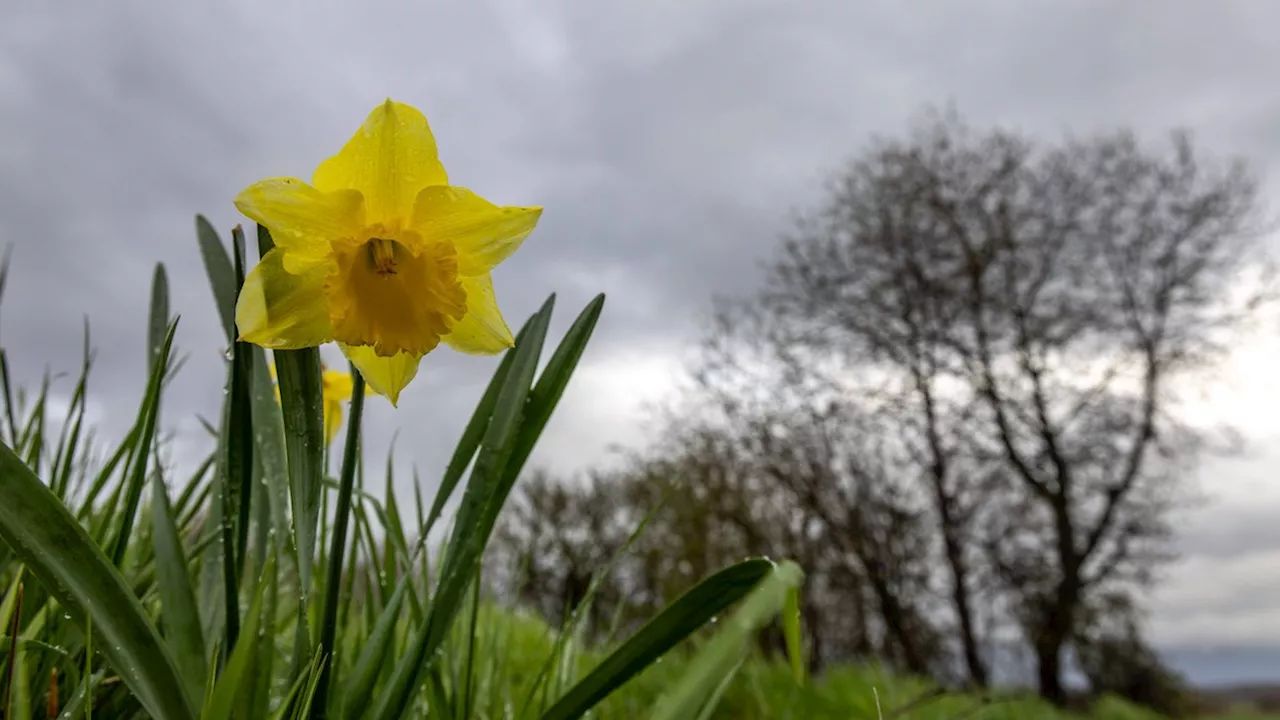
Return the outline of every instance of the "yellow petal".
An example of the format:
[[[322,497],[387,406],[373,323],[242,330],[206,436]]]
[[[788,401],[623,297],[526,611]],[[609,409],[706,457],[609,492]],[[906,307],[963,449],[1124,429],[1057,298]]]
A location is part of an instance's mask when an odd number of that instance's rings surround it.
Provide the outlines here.
[[[486,274],[481,276],[460,278],[461,284],[467,295],[467,313],[442,340],[456,351],[477,355],[491,355],[499,353],[513,346],[515,341],[498,307],[490,276]]]
[[[327,271],[325,264],[316,264],[303,274],[291,274],[282,267],[284,252],[278,248],[269,252],[246,277],[236,305],[236,321],[241,339],[269,349],[296,349],[318,346],[332,340],[332,333],[324,284]]]
[[[542,207],[497,206],[463,187],[432,186],[421,191],[415,201],[411,225],[424,239],[451,243],[458,250],[459,274],[466,276],[483,275],[515,252],[535,227],[542,213]]]
[[[331,445],[336,437],[342,421],[342,403],[328,398],[326,398],[324,404],[324,412],[323,417],[326,445]]]
[[[370,113],[362,126],[338,153],[321,164],[313,176],[314,185],[322,190],[354,189],[364,194],[369,223],[391,223],[407,220],[411,212],[414,198],[426,186],[447,184],[447,176],[438,156],[436,143],[425,116],[414,107],[388,100]]]
[[[329,252],[331,240],[356,235],[364,225],[363,199],[359,193],[351,190],[323,192],[295,178],[270,178],[250,185],[235,198],[235,205],[244,214],[270,230],[275,244],[287,253],[283,266],[291,272],[302,272],[311,264],[323,260]]]
[[[337,370],[325,370],[322,375],[324,398],[336,401],[344,401],[350,399],[353,391],[353,379],[349,373]]]
[[[371,346],[349,346],[339,342],[341,350],[360,372],[369,387],[390,400],[393,406],[397,404],[399,394],[415,376],[422,356],[401,352],[391,357],[379,357]]]

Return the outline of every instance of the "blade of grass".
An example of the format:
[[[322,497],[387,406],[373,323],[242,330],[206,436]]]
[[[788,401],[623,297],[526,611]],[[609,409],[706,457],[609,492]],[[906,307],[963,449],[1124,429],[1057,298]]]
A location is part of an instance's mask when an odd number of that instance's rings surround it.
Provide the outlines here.
[[[201,720],[230,720],[236,705],[236,701],[244,690],[243,682],[254,682],[250,672],[257,650],[257,642],[241,642],[232,652],[208,702],[200,716]],[[262,615],[263,605],[267,587],[274,582],[275,551],[269,551],[262,576],[256,584],[256,588],[246,616],[244,635],[250,638],[256,638]]]
[[[479,449],[469,483],[456,518],[437,589],[425,622],[416,631],[376,705],[374,717],[380,720],[399,718],[412,706],[412,699],[460,607],[463,593],[474,577],[480,556],[505,497],[502,491],[506,484],[502,471],[520,421],[520,414],[529,396],[533,376],[549,322],[554,300],[553,295],[530,320],[509,355],[514,355]]]
[[[726,673],[722,679],[702,700],[703,706],[695,720],[710,720],[713,716],[721,699],[731,684],[737,672],[745,662],[745,657],[738,659],[732,668]]]
[[[784,637],[793,677],[797,684],[804,685],[806,678],[806,664],[803,647],[803,637],[801,629],[800,600],[799,596],[800,587],[791,587],[787,592],[785,603],[782,613]]]
[[[530,394],[516,440],[504,470],[508,484],[513,484],[555,409],[584,351],[602,311],[605,299],[604,294],[598,294],[584,309],[575,320],[548,362]]]
[[[141,428],[131,462],[127,469],[129,477],[126,487],[124,507],[121,516],[121,523],[113,545],[112,562],[118,568],[122,567],[128,545],[131,538],[140,499],[147,475],[148,462],[155,433],[162,381],[178,322],[176,317],[169,326],[151,374],[135,425]]]
[[[746,596],[774,571],[774,564],[765,559],[751,559],[726,568],[707,578],[682,595],[642,627],[564,695],[541,716],[542,720],[570,720],[581,716],[614,691],[734,603]]]
[[[250,389],[252,366],[251,344],[237,341],[233,346],[231,396],[231,424],[229,428],[228,461],[229,494],[233,502],[231,507],[236,510],[234,532],[235,563],[234,567],[237,580],[243,575],[247,555],[248,535],[254,483],[254,437],[250,400]],[[237,293],[243,284],[246,271],[244,237],[238,227],[233,234],[233,244]]]
[[[248,392],[250,361],[247,342],[233,342],[228,384],[229,395],[224,419],[222,480],[220,497],[221,511],[224,617],[223,662],[227,662],[237,648],[240,629],[239,580],[243,572],[249,520],[249,509],[252,493],[253,457],[253,435]],[[232,233],[235,283],[237,288],[244,282],[244,236],[238,225]]]
[[[351,515],[352,495],[356,467],[365,387],[364,379],[353,364],[350,371],[353,383],[347,432],[341,469],[340,490],[337,498],[322,608],[320,632],[320,651],[325,659],[315,691],[310,714],[312,718],[324,718],[328,716],[328,686],[335,673],[332,660],[337,627],[337,616],[347,530]]]
[[[2,388],[5,405],[5,416],[10,435],[10,444],[15,447],[18,445],[19,430],[16,418],[14,399],[11,386],[8,367],[7,354],[4,349],[0,347],[0,380],[3,384]]]
[[[269,376],[265,352],[256,346],[250,346],[254,364],[251,374],[252,420],[257,443],[257,454],[262,470],[272,522],[280,549],[288,552],[294,571],[298,570],[298,560],[288,516],[289,500],[288,470],[285,452],[285,434],[280,407],[276,400],[276,390]]]
[[[304,667],[272,717],[273,720],[282,720],[287,717],[293,719],[300,718],[301,709],[309,707],[316,682],[319,676],[318,669],[320,661],[318,651],[312,658],[309,664]]]
[[[152,520],[157,582],[162,606],[161,616],[166,640],[173,652],[178,668],[184,677],[188,701],[193,705],[199,700],[208,669],[200,620],[187,560],[182,547],[172,508],[170,506],[162,477],[157,471],[152,478]]]
[[[739,667],[744,653],[752,636],[783,609],[789,589],[800,586],[804,574],[795,563],[785,562],[773,567],[730,618],[720,626],[720,630],[698,653],[686,669],[678,685],[660,697],[651,716],[652,720],[675,720],[696,716],[701,710],[706,699],[712,695],[717,687]]]
[[[147,370],[150,375],[154,370],[155,363],[159,359],[170,319],[169,304],[169,294],[167,274],[163,263],[156,263],[153,278],[147,344]]]
[[[4,705],[4,713],[6,718],[22,717],[15,712],[13,699],[18,659],[22,653],[16,646],[16,641],[19,636],[21,627],[21,615],[23,591],[23,584],[18,584],[14,605],[6,622],[8,631],[7,635],[14,640],[15,646],[8,654],[5,660],[5,668],[4,673],[6,680],[5,686],[6,690]]]
[[[408,573],[402,579],[378,617],[343,688],[341,717],[345,720],[356,720],[366,708],[372,696],[376,680],[387,663],[389,650],[393,641],[393,635],[403,600],[412,583],[412,577]]]
[[[320,501],[323,447],[322,416],[322,391],[319,356],[315,349],[285,351],[273,351],[281,398],[285,436],[286,457],[293,506],[295,541],[299,557],[304,597],[309,596],[309,582],[316,539],[315,533]]]
[[[633,544],[639,539],[649,524],[666,505],[675,486],[673,483],[664,491],[659,500],[643,517],[605,567],[594,574],[584,596],[577,607],[572,609],[562,631],[556,638],[551,651],[530,686],[521,707],[519,716],[524,717],[536,693],[543,689],[542,682],[550,671],[554,662],[560,657],[565,644],[577,624],[587,617],[592,604],[604,581],[628,552]],[[522,569],[517,571],[517,577],[528,561],[526,557],[521,559]],[[545,691],[542,708],[545,710]],[[612,644],[612,633],[607,644]],[[566,613],[570,613],[570,608],[566,607]]]
[[[76,625],[86,629],[90,617],[102,640],[102,652],[148,713],[157,720],[195,720],[182,688],[184,683],[168,650],[124,578],[57,497],[53,494],[9,448],[0,444],[0,495],[6,500],[0,504],[0,537],[10,546],[49,593],[54,596]]]
[[[216,307],[223,326],[228,346],[236,339],[235,322],[235,309],[237,290],[233,265],[230,256],[211,223],[201,215],[196,215],[197,239],[201,255],[214,297]]]
[[[420,542],[425,544],[427,536],[442,512],[445,505],[474,457],[488,426],[500,393],[506,381],[507,376],[516,353],[508,351],[503,357],[463,433],[447,466],[425,522],[420,525]],[[518,347],[529,326],[527,322],[514,341]]]
[[[89,335],[89,325],[86,317],[83,330],[83,349],[81,369],[69,407],[66,421],[64,421],[54,462],[55,474],[52,480],[52,485],[57,495],[66,500],[72,474],[73,464],[78,455],[79,445],[87,402],[87,382],[93,359]]]
[[[134,425],[108,460],[99,471],[85,496],[78,511],[78,517],[84,520],[89,519],[93,513],[97,499],[108,483],[118,467],[124,462],[127,467],[127,460],[136,444],[141,431],[140,427]]]
[[[266,606],[263,611],[263,621],[266,627],[258,632],[257,643],[257,657],[254,668],[256,676],[248,718],[263,718],[267,716],[273,687],[273,675],[276,655],[275,644],[277,640],[277,611],[279,600],[278,566],[274,567],[271,575],[267,574],[266,560],[268,555],[264,552],[259,573],[267,582]],[[274,552],[269,543],[263,548],[268,552]]]
[[[479,621],[481,586],[478,577],[482,574],[478,569],[476,581],[472,583],[472,601],[467,619],[467,630],[464,634],[467,645],[465,653],[465,664],[462,674],[462,683],[459,693],[461,697],[462,708],[461,717],[468,718],[472,717],[473,699],[473,680],[475,668],[476,639],[479,629],[476,625]]]

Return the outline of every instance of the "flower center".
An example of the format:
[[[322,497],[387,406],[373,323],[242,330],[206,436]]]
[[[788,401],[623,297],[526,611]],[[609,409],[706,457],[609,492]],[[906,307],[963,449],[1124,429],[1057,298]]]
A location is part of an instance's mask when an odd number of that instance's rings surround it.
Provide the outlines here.
[[[396,275],[397,260],[396,256],[398,247],[402,257],[405,249],[393,239],[385,238],[371,238],[365,245],[375,270],[379,275]]]
[[[411,231],[394,231],[378,226],[370,229],[362,237],[337,240],[332,243],[334,265],[325,283],[335,340],[353,346],[371,346],[379,356],[390,357],[400,352],[422,355],[432,350],[466,312],[466,295],[459,282],[456,251],[451,244],[427,242]]]

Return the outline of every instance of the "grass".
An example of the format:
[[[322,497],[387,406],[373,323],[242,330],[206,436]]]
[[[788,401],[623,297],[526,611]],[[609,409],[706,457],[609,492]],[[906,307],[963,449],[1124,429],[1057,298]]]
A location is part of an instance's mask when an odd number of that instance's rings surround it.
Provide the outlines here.
[[[0,690],[0,718],[154,718],[161,720],[252,718],[494,718],[562,720],[583,717],[699,720],[713,718],[1018,718],[1036,720],[1068,717],[1033,699],[933,696],[927,684],[864,668],[839,666],[811,679],[804,676],[796,600],[803,573],[792,563],[750,558],[705,578],[631,635],[603,649],[584,645],[579,613],[557,629],[526,613],[497,605],[479,590],[480,561],[497,516],[566,386],[603,310],[603,295],[587,305],[538,371],[555,298],[526,321],[485,390],[430,503],[415,486],[411,506],[396,496],[390,462],[380,480],[360,456],[363,383],[356,381],[338,469],[329,472],[322,432],[320,365],[317,350],[275,351],[279,402],[263,349],[235,342],[234,302],[247,265],[245,240],[237,227],[229,250],[212,226],[197,218],[197,241],[230,350],[223,408],[206,459],[188,476],[176,477],[164,457],[162,400],[167,383],[183,364],[173,349],[180,327],[169,311],[167,275],[157,265],[147,325],[149,380],[124,439],[106,444],[85,422],[93,362],[89,334],[65,417],[51,417],[51,376],[32,394],[10,382],[6,348],[0,347]],[[755,632],[780,616],[791,657],[766,659],[752,651]],[[1091,717],[1123,719],[1151,717],[1118,701],[1104,700]],[[424,542],[455,496],[458,502],[441,546],[429,549]],[[258,251],[270,249],[270,234],[258,229]],[[9,266],[0,263],[0,293]]]

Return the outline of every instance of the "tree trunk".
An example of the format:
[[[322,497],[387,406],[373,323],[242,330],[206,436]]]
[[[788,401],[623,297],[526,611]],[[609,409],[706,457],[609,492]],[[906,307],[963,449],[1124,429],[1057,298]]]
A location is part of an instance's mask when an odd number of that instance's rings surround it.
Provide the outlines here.
[[[938,491],[939,512],[941,516],[946,558],[952,574],[952,598],[959,621],[963,651],[970,682],[978,688],[985,688],[989,681],[987,668],[981,656],[970,600],[968,582],[968,566],[963,555],[964,551],[960,541],[955,535],[954,520],[951,516],[949,499],[939,486]]]
[[[970,682],[977,688],[985,688],[989,681],[987,669],[981,655],[975,630],[967,583],[967,573],[964,564],[952,561],[954,587],[953,585],[953,598],[959,620],[964,654]]]
[[[1047,628],[1044,636],[1036,644],[1038,691],[1042,698],[1057,706],[1064,706],[1066,699],[1065,691],[1062,684],[1062,650],[1066,639],[1054,628]]]

